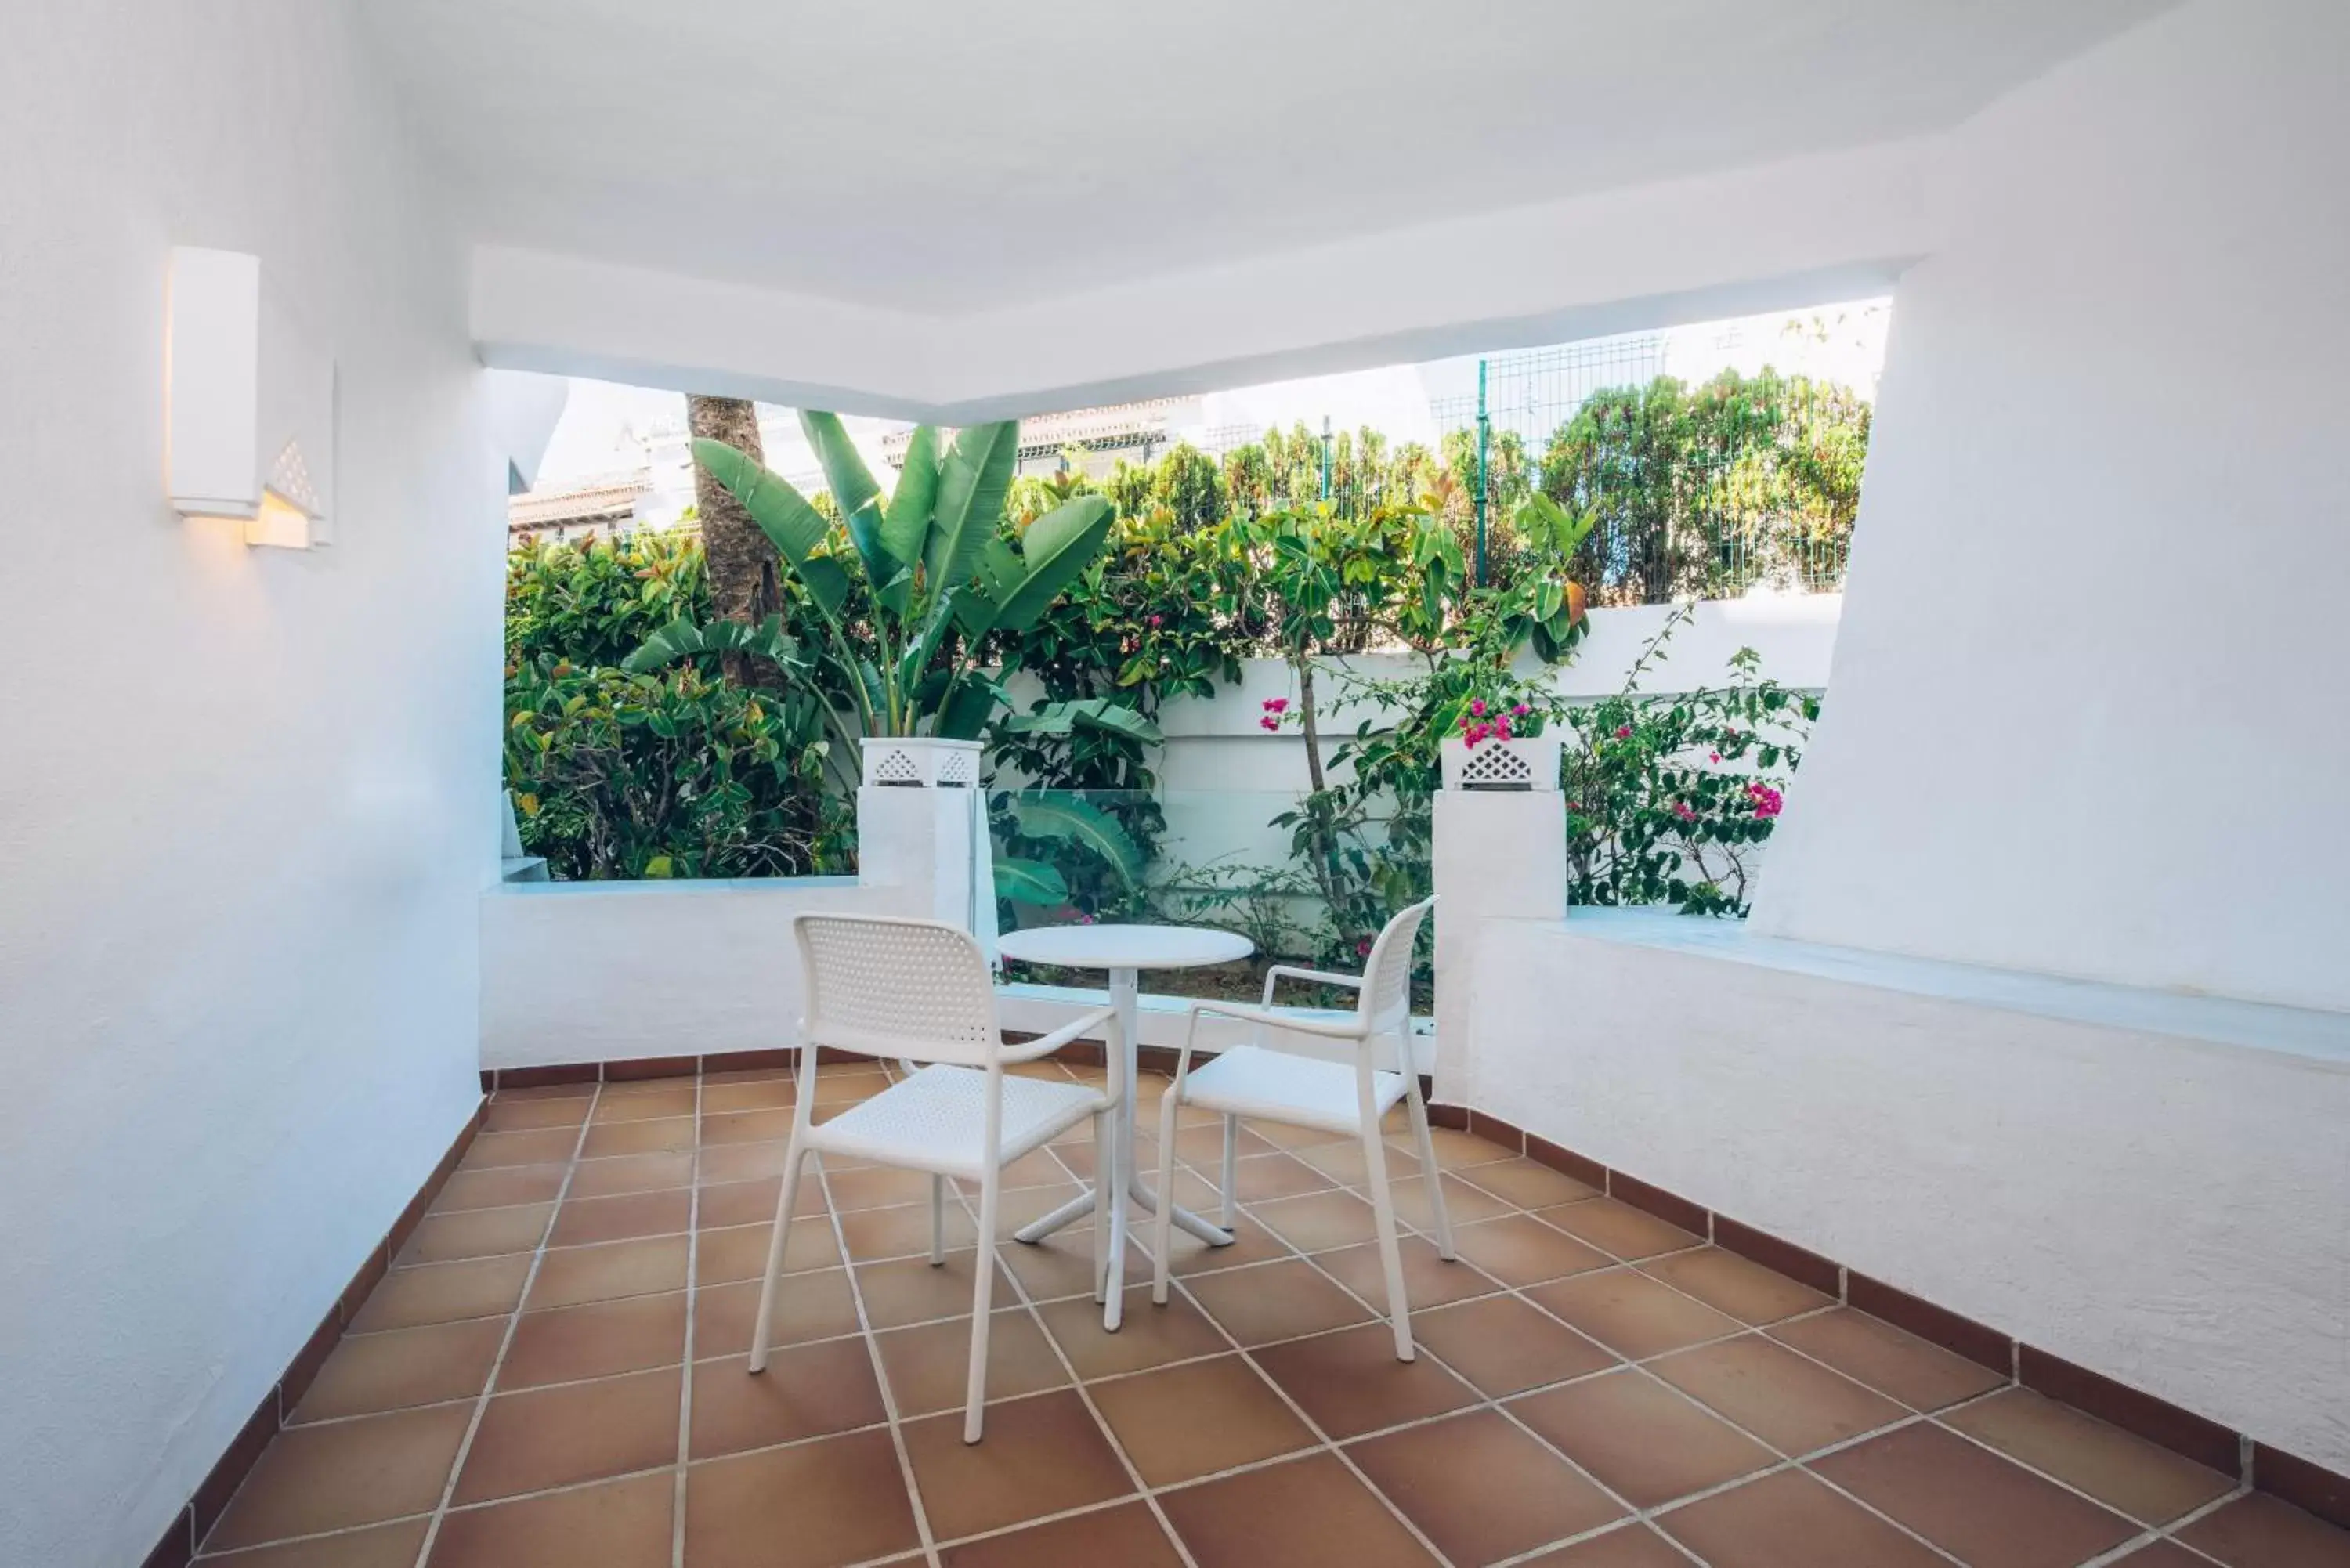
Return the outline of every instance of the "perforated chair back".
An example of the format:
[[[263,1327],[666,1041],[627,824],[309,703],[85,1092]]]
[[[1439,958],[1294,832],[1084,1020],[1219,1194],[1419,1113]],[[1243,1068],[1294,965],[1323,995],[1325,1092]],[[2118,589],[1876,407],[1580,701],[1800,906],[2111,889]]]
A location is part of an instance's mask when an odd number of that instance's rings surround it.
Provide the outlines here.
[[[1437,899],[1432,896],[1395,914],[1376,940],[1366,964],[1358,1004],[1360,1019],[1367,1031],[1376,1034],[1409,1032],[1413,956],[1418,932]]]
[[[792,920],[806,987],[806,1037],[810,1043],[868,1055],[974,1066],[986,1066],[1002,1046],[990,974],[979,945],[966,931],[941,922],[887,917],[799,914]]]

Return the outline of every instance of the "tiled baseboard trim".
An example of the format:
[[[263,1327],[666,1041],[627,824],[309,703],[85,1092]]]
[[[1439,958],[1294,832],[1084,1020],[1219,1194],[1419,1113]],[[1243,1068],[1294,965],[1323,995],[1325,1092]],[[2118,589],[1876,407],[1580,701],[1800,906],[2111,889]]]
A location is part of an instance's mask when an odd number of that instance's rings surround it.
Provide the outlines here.
[[[469,1147],[484,1119],[486,1103],[477,1108],[383,1238],[376,1244],[311,1334],[144,1561],[144,1568],[183,1568],[244,1480],[255,1461],[304,1395],[347,1326],[404,1245]]]
[[[2161,1399],[2077,1366],[1870,1277],[1529,1133],[1489,1114],[1454,1106],[1430,1105],[1430,1120],[1507,1147],[1752,1260],[2010,1377],[2020,1384],[2251,1486],[2341,1528],[2350,1529],[2350,1480]]]

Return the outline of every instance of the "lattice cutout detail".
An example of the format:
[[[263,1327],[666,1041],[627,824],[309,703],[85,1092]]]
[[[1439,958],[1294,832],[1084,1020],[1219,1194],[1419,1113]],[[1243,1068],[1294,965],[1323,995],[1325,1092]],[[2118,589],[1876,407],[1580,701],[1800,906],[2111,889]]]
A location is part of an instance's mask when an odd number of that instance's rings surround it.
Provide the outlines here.
[[[1562,744],[1555,735],[1484,741],[1472,746],[1458,741],[1447,741],[1442,751],[1442,783],[1448,790],[1556,791],[1559,787],[1558,773]]]
[[[937,783],[942,786],[970,787],[975,781],[976,761],[973,753],[958,751],[943,755],[939,766]]]
[[[998,1040],[991,979],[979,948],[969,935],[952,927],[929,922],[849,917],[809,917],[796,922],[806,968],[808,1029],[818,1044],[836,1045],[873,1055],[983,1065]]]
[[[290,439],[271,465],[267,486],[287,501],[315,517],[320,511],[319,502],[297,443]]]
[[[890,750],[881,757],[875,769],[875,782],[883,784],[918,784],[922,782],[919,767],[911,756],[903,751]]]
[[[1500,744],[1488,743],[1469,749],[1461,771],[1462,787],[1533,787],[1533,768],[1525,758]]]

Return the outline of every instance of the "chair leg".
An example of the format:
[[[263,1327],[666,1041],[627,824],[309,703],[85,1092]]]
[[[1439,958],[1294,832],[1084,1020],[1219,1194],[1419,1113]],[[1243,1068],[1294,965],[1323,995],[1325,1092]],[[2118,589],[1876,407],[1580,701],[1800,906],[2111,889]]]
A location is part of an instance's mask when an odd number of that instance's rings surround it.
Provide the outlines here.
[[[974,1263],[974,1286],[964,1434],[965,1443],[977,1443],[982,1438],[995,1249],[1000,1170],[989,1170],[983,1179],[978,1244]]]
[[[1100,1177],[1101,1167],[1107,1157],[1111,1113],[1106,1110],[1094,1117],[1097,1169],[1096,1198],[1092,1217],[1093,1272],[1096,1287],[1094,1298],[1098,1305],[1106,1302],[1109,1272],[1111,1204],[1107,1188]]]
[[[1221,1219],[1222,1228],[1228,1231],[1235,1230],[1237,1218],[1236,1180],[1236,1149],[1239,1116],[1227,1114],[1223,1118],[1223,1135],[1221,1179],[1222,1199]]]
[[[761,1294],[755,1317],[748,1369],[754,1375],[765,1370],[772,1331],[772,1317],[805,1158],[795,1137],[787,1147],[786,1168],[782,1184]]]
[[[943,1241],[944,1198],[945,1178],[933,1174],[931,1182],[930,1197],[931,1211],[931,1246],[929,1262],[933,1268],[943,1264],[945,1258]]]
[[[1432,1141],[1427,1112],[1415,1083],[1407,1092],[1409,1113],[1434,1220],[1440,1256],[1448,1262],[1455,1260],[1457,1255]]]
[[[1159,1154],[1152,1246],[1154,1263],[1152,1295],[1153,1304],[1166,1306],[1170,1298],[1170,1256],[1174,1200],[1176,1126],[1178,1111],[1176,1093],[1171,1085],[1161,1099]]]
[[[1378,1118],[1372,1117],[1363,1130],[1367,1181],[1371,1190],[1379,1251],[1385,1281],[1387,1307],[1393,1329],[1397,1359],[1407,1363],[1415,1359],[1401,1267],[1392,1195],[1388,1184],[1383,1138]]]

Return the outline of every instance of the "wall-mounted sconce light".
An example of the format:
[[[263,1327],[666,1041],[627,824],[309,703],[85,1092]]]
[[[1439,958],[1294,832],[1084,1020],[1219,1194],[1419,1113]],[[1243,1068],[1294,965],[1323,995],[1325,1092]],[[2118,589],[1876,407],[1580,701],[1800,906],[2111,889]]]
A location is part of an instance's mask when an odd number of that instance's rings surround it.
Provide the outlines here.
[[[240,524],[246,544],[306,548],[329,543],[335,493],[336,387],[334,361],[309,345],[265,289],[259,257],[240,253],[180,246],[172,253],[167,310],[167,484],[172,506],[184,516],[231,519]]]

